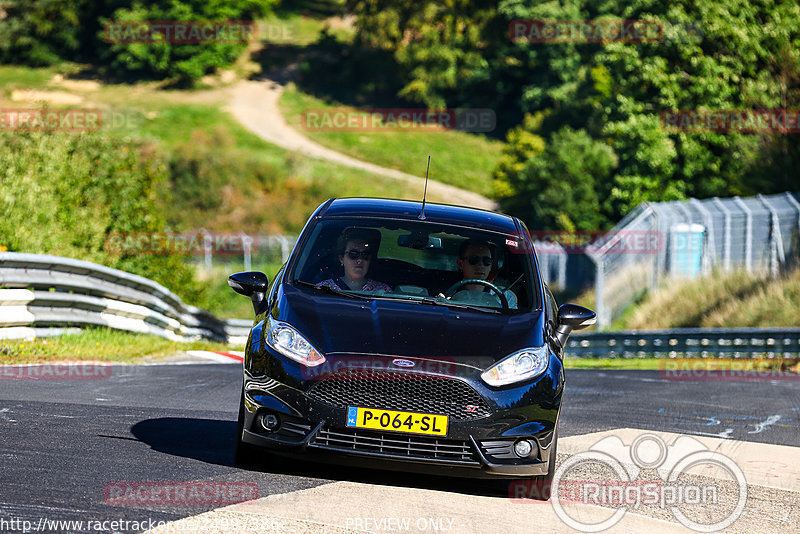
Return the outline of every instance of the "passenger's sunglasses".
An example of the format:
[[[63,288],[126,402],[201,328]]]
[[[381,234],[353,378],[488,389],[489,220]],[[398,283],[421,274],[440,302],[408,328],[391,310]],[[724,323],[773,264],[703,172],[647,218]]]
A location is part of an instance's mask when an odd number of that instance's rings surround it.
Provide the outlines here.
[[[354,249],[345,252],[345,255],[349,258],[354,261],[358,259],[367,260],[371,259],[372,253],[371,251],[359,251]]]
[[[489,256],[485,256],[481,257],[476,255],[463,258],[468,261],[470,265],[474,266],[478,264],[482,260],[484,266],[490,266],[492,263],[492,258]]]

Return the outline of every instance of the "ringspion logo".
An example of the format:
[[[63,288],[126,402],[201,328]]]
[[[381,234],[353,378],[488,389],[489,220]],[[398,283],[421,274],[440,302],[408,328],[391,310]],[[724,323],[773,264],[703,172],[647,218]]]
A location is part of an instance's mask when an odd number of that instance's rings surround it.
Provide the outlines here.
[[[717,532],[730,526],[741,516],[747,501],[748,489],[744,473],[738,465],[728,457],[709,448],[691,436],[678,436],[670,445],[654,433],[639,434],[628,446],[618,436],[612,435],[599,440],[585,451],[571,456],[556,469],[549,493],[555,513],[569,527],[580,532],[602,532],[615,526],[628,511],[646,506],[659,508],[667,512],[683,526],[698,532]],[[522,481],[509,485],[509,497],[518,503],[531,502],[524,499],[541,495],[539,488]],[[600,522],[588,522],[580,507],[571,504],[597,506],[608,509],[609,515]],[[696,476],[714,469],[715,477]],[[717,512],[713,516],[703,512],[710,506]],[[658,475],[655,480],[649,476],[654,472]],[[587,479],[586,472],[596,475]]]

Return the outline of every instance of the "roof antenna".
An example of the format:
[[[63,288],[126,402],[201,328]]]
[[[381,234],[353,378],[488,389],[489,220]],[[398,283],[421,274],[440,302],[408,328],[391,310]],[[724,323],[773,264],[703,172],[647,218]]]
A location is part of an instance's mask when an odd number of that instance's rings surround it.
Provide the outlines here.
[[[430,160],[431,158],[429,154],[426,171],[425,186],[423,197],[422,208],[421,212],[418,218],[420,220],[425,220],[426,218],[424,214],[425,205],[426,199],[427,188],[429,168],[430,166]]]

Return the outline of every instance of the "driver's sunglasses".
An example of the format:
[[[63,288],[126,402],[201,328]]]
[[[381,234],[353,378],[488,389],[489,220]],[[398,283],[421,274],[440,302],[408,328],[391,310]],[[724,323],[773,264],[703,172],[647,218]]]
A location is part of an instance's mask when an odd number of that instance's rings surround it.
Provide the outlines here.
[[[482,260],[484,266],[490,266],[492,263],[492,258],[489,256],[485,256],[481,257],[476,255],[474,255],[464,258],[468,261],[470,265],[474,266],[478,264]]]
[[[370,260],[372,255],[372,251],[360,251],[353,249],[345,252],[345,255],[352,260],[362,259],[363,260]]]

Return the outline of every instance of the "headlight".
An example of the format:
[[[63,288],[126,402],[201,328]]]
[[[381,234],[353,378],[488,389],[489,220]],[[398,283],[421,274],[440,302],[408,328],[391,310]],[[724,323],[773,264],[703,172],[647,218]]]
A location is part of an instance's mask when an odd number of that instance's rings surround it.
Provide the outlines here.
[[[266,338],[268,345],[279,353],[308,367],[313,367],[321,364],[325,362],[325,357],[318,351],[295,329],[287,323],[276,321],[269,316],[268,323],[268,330]]]
[[[547,369],[549,362],[549,351],[547,345],[541,347],[525,349],[514,353],[493,365],[481,375],[482,379],[491,386],[501,386],[536,377],[541,374]]]

